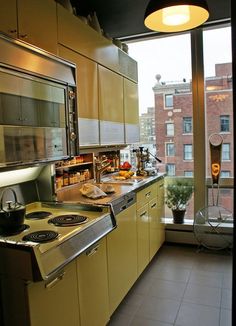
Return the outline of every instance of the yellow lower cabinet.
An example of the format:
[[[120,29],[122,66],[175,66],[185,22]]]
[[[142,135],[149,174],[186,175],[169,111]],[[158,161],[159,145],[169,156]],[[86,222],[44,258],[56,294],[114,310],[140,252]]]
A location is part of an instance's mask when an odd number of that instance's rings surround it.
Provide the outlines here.
[[[107,236],[107,246],[108,268],[109,300],[110,310],[110,314],[112,314],[118,306],[136,280],[137,278],[137,240],[136,217],[136,205],[132,205],[120,213],[116,215],[117,228]]]
[[[157,198],[154,198],[148,203],[149,219],[150,243],[150,261],[156,253],[157,251],[160,247],[160,238],[159,229],[160,231],[159,224],[158,210],[157,203]]]
[[[68,265],[54,278],[46,282],[45,281],[27,284],[27,290],[29,306],[30,322],[31,326],[53,325],[62,326],[68,325],[73,326],[80,326],[78,292],[77,286],[76,265],[75,260]]]
[[[107,271],[106,237],[91,247],[77,259],[77,270],[78,280],[81,326],[102,326],[106,325],[109,319],[108,285],[107,278],[108,280]],[[70,325],[70,323],[65,323],[65,325]]]
[[[149,219],[148,204],[144,205],[144,206],[137,210],[137,235],[138,239],[137,243],[138,255],[138,275],[140,275],[148,264],[149,262],[149,241],[150,237],[149,232],[150,234],[149,227]]]

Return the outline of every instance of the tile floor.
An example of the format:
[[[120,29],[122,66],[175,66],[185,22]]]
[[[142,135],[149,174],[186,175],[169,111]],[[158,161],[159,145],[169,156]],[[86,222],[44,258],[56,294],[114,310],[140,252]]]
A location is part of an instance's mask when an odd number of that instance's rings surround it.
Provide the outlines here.
[[[232,286],[232,256],[230,252],[210,251],[204,250],[198,251],[196,246],[169,245],[165,244],[160,250],[148,267],[145,270],[114,313],[108,325],[111,326],[224,326],[231,326],[231,308]]]

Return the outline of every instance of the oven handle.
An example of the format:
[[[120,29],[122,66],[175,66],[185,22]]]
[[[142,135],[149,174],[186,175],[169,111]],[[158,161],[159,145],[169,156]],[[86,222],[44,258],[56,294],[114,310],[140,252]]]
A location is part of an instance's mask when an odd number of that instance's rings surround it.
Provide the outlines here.
[[[50,289],[54,287],[57,283],[63,279],[65,275],[65,274],[64,270],[61,274],[56,277],[51,281],[49,283],[45,284],[45,287],[46,289]]]

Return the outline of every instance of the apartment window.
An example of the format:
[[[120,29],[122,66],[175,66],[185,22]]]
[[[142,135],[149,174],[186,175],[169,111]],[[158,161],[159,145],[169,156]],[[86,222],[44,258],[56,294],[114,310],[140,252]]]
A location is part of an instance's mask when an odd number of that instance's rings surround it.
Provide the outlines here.
[[[166,156],[175,156],[175,148],[174,143],[167,143],[166,146]]]
[[[230,120],[229,119],[229,115],[221,115],[220,118],[220,131],[223,132],[227,132],[231,131],[229,129],[229,124]]]
[[[190,144],[184,144],[184,160],[192,160],[192,145]]]
[[[165,107],[168,108],[172,108],[173,106],[173,94],[165,94]]]
[[[166,135],[169,136],[174,136],[174,124],[172,123],[166,123]]]
[[[175,164],[166,164],[166,170],[167,176],[175,176]]]
[[[184,117],[183,120],[183,133],[192,133],[192,117]]]
[[[184,176],[189,177],[193,177],[193,171],[184,171]]]
[[[226,178],[230,177],[230,171],[221,171],[220,177],[222,178]]]
[[[222,144],[222,161],[229,161],[230,159],[230,144],[226,143],[224,144]]]

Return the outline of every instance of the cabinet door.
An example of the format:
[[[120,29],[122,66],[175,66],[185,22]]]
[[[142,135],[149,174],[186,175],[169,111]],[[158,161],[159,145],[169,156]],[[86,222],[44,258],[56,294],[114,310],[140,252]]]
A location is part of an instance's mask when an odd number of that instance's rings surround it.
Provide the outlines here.
[[[125,140],[126,144],[132,144],[140,141],[139,119],[138,95],[138,85],[135,83],[125,78],[124,79],[124,109],[125,131]]]
[[[31,283],[27,285],[29,304],[29,309],[31,322],[31,326],[53,325],[62,326],[68,325],[73,326],[80,326],[79,311],[79,307],[77,287],[76,264],[73,260],[58,277],[48,282],[43,282]]]
[[[86,24],[59,4],[57,4],[58,30],[58,43],[59,43],[101,64],[110,68],[117,71],[119,69],[118,62],[118,48],[112,42],[96,31],[90,26]]]
[[[148,203],[141,208],[137,210],[137,230],[138,242],[137,240],[138,246],[138,274],[139,276],[148,264],[149,262],[149,222]]]
[[[57,54],[57,26],[56,5],[55,1],[49,0],[37,1],[39,0],[18,0],[17,4],[18,6],[18,37],[23,40],[34,45],[52,53]]]
[[[75,63],[77,68],[76,70],[77,88],[78,109],[79,125],[79,140],[80,146],[84,146],[99,145],[99,131],[98,108],[98,96],[97,63],[63,46],[59,45],[59,55],[62,57]]]
[[[122,212],[116,215],[117,224],[117,228],[107,236],[107,246],[108,268],[109,292],[110,314],[112,314],[120,303],[131,287],[137,279],[137,240],[136,217],[136,205],[133,205]]]
[[[137,193],[137,209],[138,209],[149,202],[151,199],[156,198],[157,194],[157,188],[156,183],[153,184],[145,188]]]
[[[149,223],[150,239],[150,261],[156,253],[160,246],[160,241],[159,237],[160,237],[159,231],[160,227],[160,223],[158,214],[157,199],[158,198],[155,198],[151,200],[148,205],[149,215],[149,219],[150,219]]]
[[[4,0],[0,0],[0,31],[7,34],[12,37],[16,37],[17,35],[17,9],[16,0],[10,0],[6,1]]]
[[[123,77],[104,67],[99,65],[98,67],[99,87],[99,108],[100,130],[100,139],[101,145],[112,144],[124,144],[124,123],[123,100]]]
[[[106,246],[106,238],[103,238],[100,242],[93,246],[89,249],[77,259],[78,282],[80,307],[81,323],[82,326],[102,326],[106,325],[109,319],[108,287],[107,265]],[[71,325],[68,322],[67,325]]]

